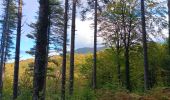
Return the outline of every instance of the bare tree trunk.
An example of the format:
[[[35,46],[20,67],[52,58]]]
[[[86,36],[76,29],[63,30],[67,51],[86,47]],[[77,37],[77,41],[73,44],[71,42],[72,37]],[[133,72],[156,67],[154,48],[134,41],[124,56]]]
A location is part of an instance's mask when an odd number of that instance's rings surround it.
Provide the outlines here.
[[[130,33],[131,31],[130,30],[131,26],[130,26],[128,27],[127,23],[125,22],[125,18],[126,16],[125,15],[126,11],[125,13],[126,5],[125,3],[127,3],[123,0],[122,3],[123,7],[122,8],[122,18],[123,30],[124,36],[123,43],[124,41],[124,46],[125,52],[124,50],[125,64],[125,81],[126,89],[130,91],[132,90],[131,86],[130,77],[130,71],[129,64],[130,66],[129,57],[129,51],[130,43],[129,45],[130,39]],[[127,28],[129,28],[129,30],[127,33]],[[131,23],[129,24],[131,25]]]
[[[146,33],[147,35],[146,30],[145,15],[145,9],[144,5],[145,7],[144,0],[141,0],[141,14],[142,26],[143,40],[143,46],[144,60],[144,86],[145,90],[148,90],[149,89],[148,74],[148,59],[147,48],[147,44]]]
[[[118,39],[118,43],[116,47],[117,49],[116,48],[117,54],[116,53],[117,57],[117,68],[118,80],[120,86],[121,84],[121,71],[120,66],[121,68],[120,61],[120,56],[119,58],[120,54],[120,49],[119,45],[119,41]]]
[[[170,0],[168,0],[168,19],[169,17],[168,24],[168,28],[169,34],[168,45],[169,49],[168,47],[169,51],[169,56],[170,54]]]
[[[14,74],[13,89],[13,99],[15,100],[17,98],[18,92],[18,81],[19,67],[20,53],[20,46],[21,34],[21,30],[22,16],[22,0],[19,0],[18,5],[19,6],[18,9],[18,20],[17,33],[16,46],[15,59]]]
[[[61,100],[65,100],[65,87],[66,81],[65,83],[66,79],[66,61],[67,47],[67,34],[68,20],[68,0],[65,0],[65,7],[64,22],[64,31],[63,46],[63,51],[62,66],[62,77],[61,92]]]
[[[50,46],[49,48],[50,42],[50,37],[51,27],[51,23],[50,18],[51,20],[51,15],[49,15],[48,22],[49,22],[47,32],[47,53],[46,57],[47,61],[46,59],[46,65],[44,66],[47,66],[45,70],[46,72],[45,71],[45,76],[47,76],[47,70],[49,57],[49,52]],[[46,77],[45,79],[44,83],[45,81],[43,91],[43,93],[45,99],[46,89]]]
[[[130,74],[129,63],[129,47],[127,45],[125,48],[125,61],[126,71],[125,69],[126,75],[126,87],[130,92],[131,90],[130,78]]]
[[[5,46],[4,55],[3,67],[2,78],[2,84],[3,84],[5,76],[5,70],[7,58],[7,43],[6,43],[8,39],[7,37],[6,39],[5,45],[4,48]]]
[[[72,10],[72,21],[71,36],[71,45],[70,60],[70,79],[69,94],[72,95],[73,95],[74,85],[74,57],[75,43],[75,28],[76,14],[76,4],[77,0],[72,0],[73,2],[72,7],[73,5]]]
[[[49,0],[40,0],[39,3],[40,3],[39,14],[39,20],[37,34],[36,47],[35,58],[34,73],[33,92],[33,100],[45,100],[45,95],[44,91],[45,89],[46,73],[47,66],[46,61],[47,63],[48,47],[48,43],[47,45],[48,39],[48,27],[49,21],[48,23],[49,19]]]
[[[98,1],[96,0],[95,1],[95,10],[94,23],[94,55],[93,53],[94,58],[94,62],[92,76],[93,74],[92,79],[92,85],[93,89],[96,89],[97,87],[97,77],[96,79],[97,74],[96,70],[97,64],[97,5]]]

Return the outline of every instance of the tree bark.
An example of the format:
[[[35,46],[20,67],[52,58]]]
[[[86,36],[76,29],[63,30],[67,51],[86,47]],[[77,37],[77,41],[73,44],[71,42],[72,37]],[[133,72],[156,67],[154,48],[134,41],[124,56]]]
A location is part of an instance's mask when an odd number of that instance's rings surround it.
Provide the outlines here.
[[[65,83],[66,79],[66,61],[67,47],[67,34],[68,20],[68,0],[65,0],[65,6],[64,21],[64,30],[63,45],[63,51],[62,66],[62,77],[61,92],[61,100],[65,100],[65,87],[66,81]]]
[[[129,47],[127,45],[125,48],[125,62],[126,70],[125,68],[126,76],[126,87],[130,92],[131,90],[130,78],[130,74],[129,63]]]
[[[44,94],[45,88],[46,72],[47,66],[46,61],[47,63],[48,46],[48,27],[49,21],[48,23],[49,19],[49,0],[40,0],[39,3],[40,3],[39,14],[39,20],[37,34],[36,47],[35,58],[34,73],[33,92],[33,100],[45,100],[45,92]]]
[[[97,74],[96,70],[97,64],[97,5],[98,1],[96,0],[95,1],[95,10],[94,23],[94,52],[93,56],[94,60],[93,67],[93,71],[92,75],[93,73],[92,80],[92,85],[93,89],[96,89],[97,87]]]
[[[169,49],[168,47],[169,51],[169,56],[170,54],[170,0],[168,0],[168,20],[169,18],[168,23],[168,28],[169,34],[168,45]]]
[[[148,61],[147,46],[147,42],[146,33],[147,35],[146,30],[145,15],[145,7],[144,0],[141,0],[141,13],[142,27],[143,41],[143,46],[144,60],[144,89],[147,90],[149,89],[148,74]]]
[[[19,6],[18,9],[18,21],[17,32],[16,47],[15,58],[14,73],[13,89],[13,99],[15,100],[17,98],[18,92],[18,81],[19,67],[20,53],[20,46],[21,34],[21,30],[22,16],[22,0],[19,0],[18,5]]]
[[[117,58],[117,68],[118,80],[120,86],[121,84],[121,71],[120,66],[121,68],[120,61],[120,56],[119,58],[120,54],[120,51],[119,40],[117,42],[116,50],[117,54],[116,52]]]
[[[125,1],[122,1],[122,6],[123,4],[122,11],[122,18],[123,30],[124,36],[123,43],[124,41],[124,46],[125,52],[124,50],[125,64],[125,81],[126,89],[130,91],[131,91],[130,76],[129,61],[129,43],[130,33],[129,35],[130,31],[128,34],[128,35],[127,37],[127,33],[126,29],[127,25],[125,21],[125,4],[126,6]]]
[[[73,1],[72,8],[72,21],[71,36],[71,47],[70,51],[71,49],[70,56],[70,79],[69,94],[72,95],[73,95],[74,85],[74,57],[75,43],[75,29],[76,15],[76,4],[77,0],[71,0]]]

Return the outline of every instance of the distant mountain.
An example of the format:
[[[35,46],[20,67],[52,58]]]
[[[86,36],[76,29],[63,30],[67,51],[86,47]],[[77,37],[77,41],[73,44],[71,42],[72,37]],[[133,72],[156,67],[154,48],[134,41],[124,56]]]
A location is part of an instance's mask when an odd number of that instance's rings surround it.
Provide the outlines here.
[[[76,50],[75,49],[75,53],[82,54],[93,53],[93,48],[87,47],[83,47],[85,48],[80,48]],[[98,47],[97,50],[98,51],[104,50],[106,47]]]

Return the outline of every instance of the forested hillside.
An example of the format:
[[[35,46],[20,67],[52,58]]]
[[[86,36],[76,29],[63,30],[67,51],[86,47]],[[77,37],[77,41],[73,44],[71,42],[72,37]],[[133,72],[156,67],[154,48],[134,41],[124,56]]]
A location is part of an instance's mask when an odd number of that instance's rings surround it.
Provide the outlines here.
[[[167,49],[167,44],[163,44],[151,42],[150,41],[148,51],[149,56],[150,76],[150,84],[152,85],[152,89],[144,93],[143,82],[144,84],[143,74],[143,70],[142,47],[139,45],[134,48],[131,53],[130,59],[131,67],[130,72],[131,70],[131,80],[132,89],[131,93],[126,90],[125,81],[125,74],[122,74],[125,72],[124,63],[124,59],[122,55],[120,58],[120,66],[121,68],[120,73],[122,73],[119,81],[118,79],[119,75],[117,67],[117,63],[116,51],[108,48],[98,52],[98,61],[97,65],[98,67],[97,72],[98,72],[97,76],[98,88],[94,92],[90,87],[91,83],[90,79],[91,79],[91,68],[93,61],[92,53],[84,54],[75,54],[75,75],[74,73],[75,78],[74,83],[75,81],[74,93],[75,93],[73,97],[70,97],[66,91],[66,97],[72,100],[115,100],[113,99],[120,100],[168,100],[170,97],[169,93],[170,89],[168,88],[169,84],[169,79],[170,77],[168,73],[170,62]],[[49,58],[49,62],[47,70],[47,84],[46,96],[47,100],[56,100],[60,98],[60,91],[59,93],[60,88],[61,80],[60,82],[61,76],[61,64],[62,56],[52,56]],[[29,60],[24,60],[20,62],[19,85],[19,95],[18,100],[29,100],[32,98],[32,94],[33,64],[34,59],[27,59]],[[10,100],[12,93],[13,69],[14,63],[10,63],[6,65],[5,79],[4,82],[4,98]],[[69,61],[66,68],[66,77],[70,76],[69,75]],[[67,55],[67,60],[69,60],[69,55]],[[66,81],[70,80],[67,77]],[[66,86],[69,85],[67,81]],[[158,57],[160,59],[154,59]],[[68,91],[68,88],[65,89]]]

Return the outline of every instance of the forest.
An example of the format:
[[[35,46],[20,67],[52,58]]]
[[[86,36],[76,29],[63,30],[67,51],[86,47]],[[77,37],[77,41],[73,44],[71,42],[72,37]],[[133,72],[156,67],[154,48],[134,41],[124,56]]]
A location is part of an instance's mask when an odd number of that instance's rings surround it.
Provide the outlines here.
[[[28,11],[32,8],[34,9],[30,2],[29,8],[24,9],[28,2],[28,0],[1,0],[0,3],[0,100],[170,100],[170,0],[33,0],[39,4],[37,6],[38,10],[30,23],[26,23],[24,18],[27,17],[24,10]],[[77,35],[82,33],[78,31],[80,27],[86,31],[85,24],[77,24],[77,18],[79,17],[82,23],[89,21],[91,25],[88,25],[92,31],[92,47],[77,48],[76,43],[82,44],[88,42],[85,40],[77,41]],[[30,56],[25,59],[21,57],[25,55],[20,51],[30,46],[31,44],[31,48],[24,52]],[[34,43],[29,42],[22,45],[25,38],[27,38]],[[24,25],[27,25],[31,31],[24,32],[25,28]],[[88,33],[82,37],[85,37],[90,34]]]

